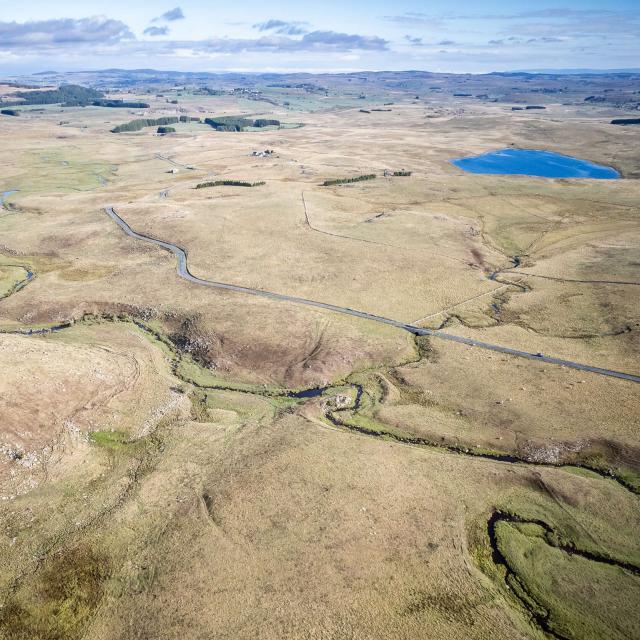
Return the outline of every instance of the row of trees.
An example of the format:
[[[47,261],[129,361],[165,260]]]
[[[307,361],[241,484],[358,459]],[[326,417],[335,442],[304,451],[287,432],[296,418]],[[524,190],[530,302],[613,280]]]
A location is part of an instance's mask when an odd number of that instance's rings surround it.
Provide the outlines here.
[[[178,123],[180,119],[174,116],[164,117],[154,119],[137,119],[114,127],[110,132],[115,133],[132,132],[139,131],[145,127],[156,126],[164,126]]]
[[[32,105],[61,104],[66,107],[77,106],[94,106],[114,108],[149,108],[150,104],[143,102],[126,101],[118,99],[106,99],[103,92],[78,85],[62,85],[57,89],[25,91],[18,91],[12,95],[21,100],[5,104],[13,106],[22,105]]]
[[[106,107],[113,108],[125,108],[142,109],[149,108],[150,104],[143,102],[126,102],[122,100],[98,100],[91,102],[92,106]]]
[[[621,126],[630,125],[636,125],[640,124],[640,118],[622,118],[618,119],[613,119],[610,124],[617,125],[623,125]]]
[[[281,126],[280,120],[262,118],[253,120],[237,116],[222,116],[213,118],[205,118],[203,123],[212,127],[218,131],[241,131],[249,127],[261,128],[272,126]],[[180,116],[171,116],[154,119],[137,119],[114,127],[111,131],[117,133],[138,131],[149,126],[164,126],[177,123],[202,122],[201,118],[182,115]]]
[[[232,116],[221,116],[223,117],[211,118],[205,118],[204,123],[212,127],[218,131],[242,131],[244,128],[252,126],[253,122],[250,120],[245,118]]]
[[[253,127],[261,128],[269,126],[280,126],[281,124],[279,120],[273,119],[256,119],[253,123]]]
[[[331,179],[322,183],[322,186],[333,186],[361,182],[375,179],[378,176],[375,174],[367,174],[349,178]],[[413,174],[411,171],[401,170],[394,171],[392,172],[385,170],[385,177],[391,176],[396,177],[409,177]]]
[[[198,184],[195,188],[197,189],[213,187],[224,186],[249,187],[255,187],[262,186],[266,183],[264,181],[256,182],[252,182],[233,180],[219,180],[217,181],[206,182]]]
[[[280,126],[280,121],[273,119],[259,119],[253,120],[238,116],[223,116],[212,118],[206,118],[203,122],[218,131],[234,131],[238,132],[251,127],[261,128],[269,126]]]
[[[338,185],[354,183],[376,179],[376,174],[367,174],[365,175],[357,176],[357,177],[337,179],[327,180],[321,186],[334,186]]]
[[[158,133],[168,133],[175,132],[175,129],[167,126],[172,124],[194,122],[201,122],[201,118],[182,115],[180,116],[167,116],[154,119],[137,119],[114,127],[110,132],[115,133],[132,132],[139,131],[146,127],[151,127],[155,126],[159,127]],[[171,131],[160,131],[161,128],[171,129]]]

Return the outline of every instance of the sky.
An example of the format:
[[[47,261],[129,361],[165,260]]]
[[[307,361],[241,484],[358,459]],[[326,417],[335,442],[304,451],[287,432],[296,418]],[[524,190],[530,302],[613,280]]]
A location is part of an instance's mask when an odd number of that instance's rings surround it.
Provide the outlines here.
[[[321,0],[302,2],[298,0],[158,0],[154,2],[131,0],[0,0],[0,74],[114,68],[147,68],[190,71],[295,72],[342,72],[362,70],[417,70],[478,73],[539,68],[630,68],[640,66],[640,0],[537,0],[534,4],[529,0],[459,0],[455,3],[443,0]]]

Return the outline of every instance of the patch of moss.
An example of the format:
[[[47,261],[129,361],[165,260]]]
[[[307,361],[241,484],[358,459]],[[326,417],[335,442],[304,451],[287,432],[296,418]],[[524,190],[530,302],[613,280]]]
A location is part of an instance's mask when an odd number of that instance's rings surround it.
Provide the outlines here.
[[[85,545],[60,553],[46,563],[38,573],[11,596],[0,612],[0,629],[2,637],[14,640],[73,640],[82,637],[85,628],[101,599],[111,571],[109,559],[103,554]]]

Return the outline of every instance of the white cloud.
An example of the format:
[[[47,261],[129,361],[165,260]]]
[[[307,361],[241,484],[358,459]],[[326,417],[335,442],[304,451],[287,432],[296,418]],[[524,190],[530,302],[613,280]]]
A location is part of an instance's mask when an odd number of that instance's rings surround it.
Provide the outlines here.
[[[160,16],[153,19],[152,22],[161,21],[173,21],[180,20],[186,18],[181,7],[175,7],[175,8],[164,13]]]
[[[120,21],[107,18],[103,16],[97,16],[88,18],[76,19],[57,19],[22,23],[12,22],[0,22],[0,48],[41,47],[74,45],[88,43],[114,43],[129,40],[134,38],[128,26]]]
[[[168,35],[170,30],[167,26],[158,27],[154,26],[149,26],[151,27],[146,28],[143,33],[150,36],[161,36]]]
[[[252,26],[262,32],[267,31],[273,31],[278,34],[285,35],[301,35],[308,32],[307,26],[308,22],[292,21],[285,21],[272,19]]]

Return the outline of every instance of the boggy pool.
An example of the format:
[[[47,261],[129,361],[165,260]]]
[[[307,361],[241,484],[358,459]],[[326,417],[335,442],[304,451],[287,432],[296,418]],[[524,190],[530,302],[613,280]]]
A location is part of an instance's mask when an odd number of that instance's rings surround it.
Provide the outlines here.
[[[451,160],[452,164],[468,172],[479,174],[520,175],[551,178],[614,179],[620,178],[620,174],[614,168],[596,164],[586,160],[542,150],[516,149],[507,148],[482,154],[477,156],[461,158]]]

